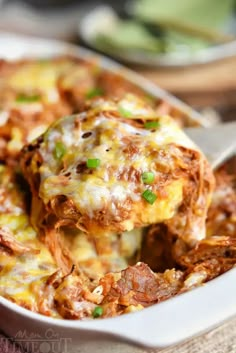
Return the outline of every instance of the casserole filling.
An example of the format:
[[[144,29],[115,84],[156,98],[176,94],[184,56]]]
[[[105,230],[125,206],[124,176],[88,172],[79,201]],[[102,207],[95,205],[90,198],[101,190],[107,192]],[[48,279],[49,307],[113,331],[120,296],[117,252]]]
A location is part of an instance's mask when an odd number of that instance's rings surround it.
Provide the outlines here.
[[[146,96],[145,92],[116,75],[101,70],[95,62],[85,63],[72,58],[58,58],[45,61],[29,61],[1,64],[0,95],[1,110],[0,123],[1,162],[0,173],[0,295],[28,309],[49,316],[70,319],[86,319],[110,317],[139,310],[189,290],[206,282],[232,268],[235,264],[236,198],[233,179],[223,170],[216,172],[216,188],[214,192],[214,177],[206,159],[194,144],[188,139],[179,126],[187,124],[187,118],[164,102],[156,101]]]
[[[14,162],[24,144],[30,142],[45,131],[50,124],[58,118],[75,112],[76,113],[84,109],[86,101],[100,96],[113,97],[121,97],[128,92],[134,93],[141,97],[151,105],[160,114],[169,114],[174,117],[179,124],[184,125],[193,124],[186,114],[171,106],[167,103],[152,97],[148,95],[135,85],[128,81],[118,74],[111,73],[101,68],[97,60],[85,61],[71,57],[59,57],[51,59],[43,59],[23,60],[14,62],[0,60],[0,159],[10,163]]]

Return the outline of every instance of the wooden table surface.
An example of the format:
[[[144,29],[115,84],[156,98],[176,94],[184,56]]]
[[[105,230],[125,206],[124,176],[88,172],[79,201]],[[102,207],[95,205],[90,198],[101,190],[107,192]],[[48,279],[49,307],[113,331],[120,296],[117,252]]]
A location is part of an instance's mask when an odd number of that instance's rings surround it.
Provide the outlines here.
[[[169,69],[162,68],[156,69],[147,69],[143,67],[131,67],[163,88],[171,92],[191,105],[201,107],[212,106],[221,109],[232,110],[236,109],[236,57],[234,57],[209,64],[183,68]]]

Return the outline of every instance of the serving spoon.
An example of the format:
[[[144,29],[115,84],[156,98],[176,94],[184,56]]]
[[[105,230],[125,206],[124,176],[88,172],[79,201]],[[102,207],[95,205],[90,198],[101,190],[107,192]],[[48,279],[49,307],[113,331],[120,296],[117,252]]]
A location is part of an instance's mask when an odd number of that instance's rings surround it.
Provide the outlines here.
[[[186,133],[195,143],[200,148],[207,158],[211,165],[214,170],[221,164],[232,156],[236,153],[236,121],[232,122],[224,123],[207,128],[200,127],[194,128],[188,128],[184,129]]]

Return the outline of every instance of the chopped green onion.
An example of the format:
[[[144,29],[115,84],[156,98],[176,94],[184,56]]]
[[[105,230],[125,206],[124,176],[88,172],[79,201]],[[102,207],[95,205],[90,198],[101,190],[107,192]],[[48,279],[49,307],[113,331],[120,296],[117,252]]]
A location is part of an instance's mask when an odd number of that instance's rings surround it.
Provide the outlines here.
[[[144,184],[152,184],[155,178],[154,173],[150,172],[144,172],[141,177],[142,177],[142,180]]]
[[[128,118],[132,117],[133,114],[129,111],[120,106],[118,108],[119,113],[123,116],[123,117]]]
[[[148,102],[149,100],[149,103],[154,103],[155,102],[155,98],[151,95],[147,94],[145,97]]]
[[[95,307],[95,308],[92,313],[92,314],[94,318],[98,318],[98,317],[102,316],[103,312],[103,308],[100,306],[99,306]]]
[[[100,159],[88,159],[86,163],[87,167],[90,168],[95,168],[99,167],[100,163]]]
[[[66,152],[66,148],[64,144],[60,141],[57,141],[55,145],[55,150],[54,148],[53,154],[55,158],[55,159],[60,160],[62,159]]]
[[[90,89],[92,90],[87,91],[86,96],[87,99],[91,99],[98,96],[102,96],[104,93],[103,89],[98,87],[94,88]]]
[[[19,94],[16,98],[15,102],[16,101],[18,103],[32,103],[36,102],[40,100],[40,95],[31,95]]]
[[[37,63],[40,64],[50,64],[50,59],[42,58],[41,58],[37,60]]]
[[[142,193],[142,197],[149,203],[152,205],[155,201],[156,201],[157,197],[153,192],[147,189],[148,190],[146,190]]]
[[[159,127],[160,125],[160,123],[156,121],[147,121],[149,122],[145,122],[144,127],[148,129],[155,129]]]

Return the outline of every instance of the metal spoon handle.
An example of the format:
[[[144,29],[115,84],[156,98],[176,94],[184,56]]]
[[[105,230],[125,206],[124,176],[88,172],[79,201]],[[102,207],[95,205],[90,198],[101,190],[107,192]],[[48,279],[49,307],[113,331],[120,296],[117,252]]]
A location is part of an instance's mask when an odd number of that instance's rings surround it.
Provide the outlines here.
[[[225,161],[233,155],[236,151],[236,121],[234,122],[224,123],[208,128],[186,128],[185,131],[188,136],[196,143],[205,155],[211,164],[214,169],[216,168]]]

